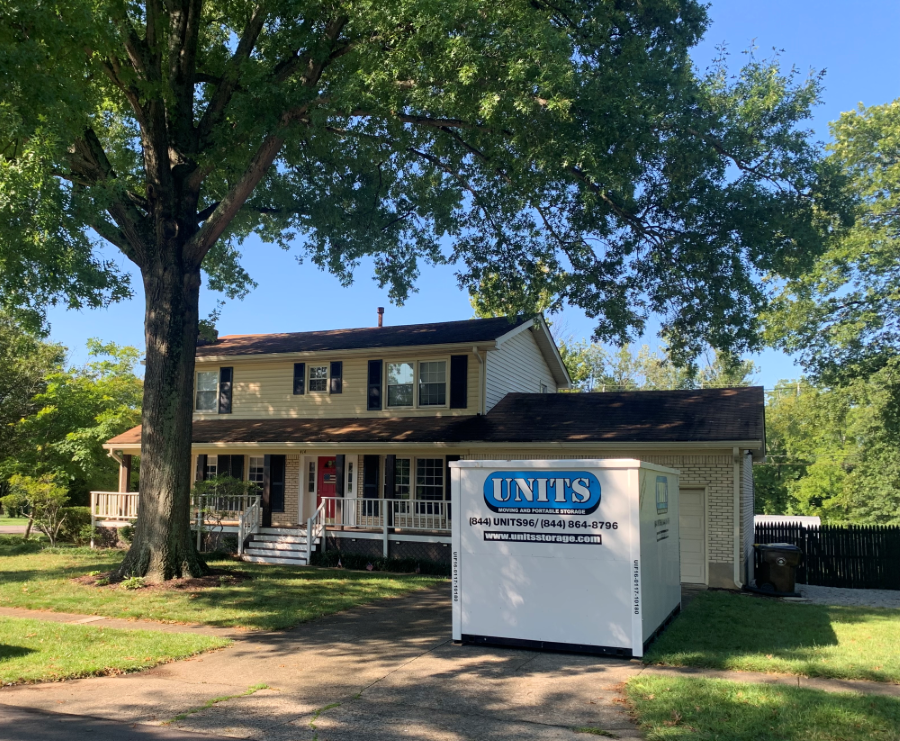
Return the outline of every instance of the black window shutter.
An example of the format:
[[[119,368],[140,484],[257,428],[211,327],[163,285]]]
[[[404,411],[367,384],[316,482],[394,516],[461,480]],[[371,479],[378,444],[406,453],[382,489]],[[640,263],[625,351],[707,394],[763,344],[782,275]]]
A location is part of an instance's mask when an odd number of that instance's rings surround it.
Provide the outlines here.
[[[305,363],[294,363],[293,386],[293,395],[303,395],[305,391]]]
[[[449,464],[452,462],[461,460],[459,455],[448,455],[446,457],[444,483],[444,500],[450,501],[451,497],[451,481],[450,468]]]
[[[201,454],[197,456],[197,474],[196,478],[199,482],[206,479],[207,454]]]
[[[342,498],[344,495],[346,476],[346,456],[343,454],[339,454],[335,456],[335,468],[336,478],[335,495]]]
[[[375,499],[379,498],[379,471],[380,457],[377,455],[365,455],[363,458],[363,497],[367,499]]]
[[[217,476],[231,476],[231,455],[223,455],[219,454],[217,457]]]
[[[329,392],[332,394],[342,394],[342,361],[330,362],[330,381]]]
[[[457,409],[466,409],[468,405],[467,393],[468,394],[467,384],[468,376],[468,355],[453,355],[450,360],[450,408]]]
[[[368,360],[368,391],[367,410],[382,410],[382,378],[383,360]]]
[[[232,411],[232,391],[233,371],[233,367],[220,367],[218,411],[221,414],[230,414]]]
[[[243,481],[244,475],[244,460],[245,456],[241,455],[230,455],[230,475],[234,478],[240,481]]]

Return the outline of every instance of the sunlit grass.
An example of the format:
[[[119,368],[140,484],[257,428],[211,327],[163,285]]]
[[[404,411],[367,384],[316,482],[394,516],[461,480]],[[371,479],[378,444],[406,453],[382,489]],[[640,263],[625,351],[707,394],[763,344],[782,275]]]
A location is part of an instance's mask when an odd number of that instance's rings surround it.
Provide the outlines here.
[[[0,620],[0,684],[6,685],[27,682],[50,681],[89,676],[116,674],[144,669],[175,659],[183,658],[208,650],[228,645],[229,641],[221,638],[185,633],[168,633],[139,630],[119,630],[92,626],[56,623],[39,620],[14,618]]]
[[[233,574],[251,578],[223,582],[221,586],[203,588],[126,590],[113,587],[98,587],[75,583],[71,579],[96,571],[107,572],[122,560],[123,552],[82,548],[39,549],[35,546],[10,545],[6,539],[0,543],[0,606],[171,622],[198,623],[224,627],[271,630],[284,628],[386,597],[398,596],[445,581],[436,577],[284,567],[229,561],[211,562],[214,567],[229,569]]]
[[[709,592],[698,596],[650,648],[644,660],[651,663],[735,670],[785,673],[809,676],[894,682],[900,682],[900,610],[841,607],[788,603],[738,594]]]
[[[868,741],[872,739],[895,740],[900,728],[900,699],[843,693],[829,693],[791,686],[751,684],[709,679],[640,676],[627,682],[626,693],[647,741],[674,741],[678,739],[736,741]]]

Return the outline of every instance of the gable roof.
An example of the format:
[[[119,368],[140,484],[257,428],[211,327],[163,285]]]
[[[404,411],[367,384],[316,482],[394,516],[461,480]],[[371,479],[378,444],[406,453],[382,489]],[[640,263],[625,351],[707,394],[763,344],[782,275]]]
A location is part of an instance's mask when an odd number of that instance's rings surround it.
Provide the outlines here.
[[[194,421],[192,439],[194,444],[239,443],[307,443],[379,444],[384,443],[517,444],[556,443],[634,443],[638,444],[691,443],[752,444],[760,454],[764,448],[764,396],[762,386],[681,391],[646,391],[558,394],[511,393],[504,397],[487,415],[401,418],[289,419],[248,420],[224,419]],[[140,426],[109,440],[107,447],[140,443]]]
[[[423,324],[343,329],[290,333],[222,336],[216,342],[198,346],[196,354],[198,358],[206,357],[287,353],[454,344],[465,344],[495,341],[511,331],[532,320],[525,317],[508,318],[499,317]]]

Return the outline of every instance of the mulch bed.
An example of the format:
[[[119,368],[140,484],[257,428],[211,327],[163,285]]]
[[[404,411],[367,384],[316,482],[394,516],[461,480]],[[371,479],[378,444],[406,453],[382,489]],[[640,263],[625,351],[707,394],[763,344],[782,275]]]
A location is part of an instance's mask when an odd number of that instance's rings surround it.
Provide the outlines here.
[[[196,578],[191,577],[174,579],[158,584],[146,584],[138,588],[142,590],[167,591],[192,591],[200,589],[217,588],[223,586],[230,586],[251,579],[250,575],[225,569],[218,568],[212,570],[210,574]],[[116,589],[121,588],[121,579],[111,580],[112,571],[93,575],[86,575],[74,578],[70,581],[78,584],[100,588]]]

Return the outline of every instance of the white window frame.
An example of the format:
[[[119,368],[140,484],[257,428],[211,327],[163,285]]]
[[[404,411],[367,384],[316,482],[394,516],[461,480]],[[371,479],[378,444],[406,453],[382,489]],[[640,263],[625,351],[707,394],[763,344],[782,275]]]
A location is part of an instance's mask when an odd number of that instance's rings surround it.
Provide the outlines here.
[[[248,456],[247,465],[247,481],[257,484],[260,490],[262,489],[264,482],[264,456]],[[263,468],[262,479],[256,482],[252,477],[254,468]],[[254,466],[253,463],[254,459],[262,462],[262,466]]]
[[[195,372],[194,393],[194,412],[201,414],[218,414],[219,405],[220,379],[220,371],[218,368],[214,370],[199,370]],[[201,374],[214,374],[216,379],[216,387],[213,408],[209,409],[201,409],[197,407],[198,395],[200,391],[199,386],[199,379]]]
[[[416,359],[404,358],[392,359],[383,361],[384,409],[405,409],[440,410],[449,408],[450,400],[450,376],[451,370],[450,355],[427,358],[420,358]],[[433,404],[421,405],[419,397],[420,371],[420,363],[443,362],[445,366],[445,403],[441,405]],[[390,405],[389,400],[388,366],[392,364],[402,364],[411,363],[413,370],[413,403],[409,405]]]
[[[417,405],[418,369],[418,361],[414,359],[393,359],[383,361],[384,395],[385,409],[415,409]],[[413,379],[412,382],[412,404],[408,405],[390,405],[390,386],[388,376],[388,365],[407,364],[412,366]]]
[[[307,392],[311,394],[328,394],[330,390],[330,382],[331,378],[330,371],[330,362],[325,362],[321,363],[307,363],[306,369],[307,379]],[[313,380],[312,375],[313,368],[325,368],[325,388],[322,390],[315,390],[310,386]],[[314,379],[318,381],[323,379]]]
[[[427,409],[445,409],[449,407],[450,385],[450,365],[449,358],[438,357],[440,358],[424,359],[418,360],[416,364],[415,374],[416,380],[416,400],[418,408]],[[445,400],[443,404],[420,404],[419,391],[421,381],[420,370],[421,363],[444,363],[444,392]]]

